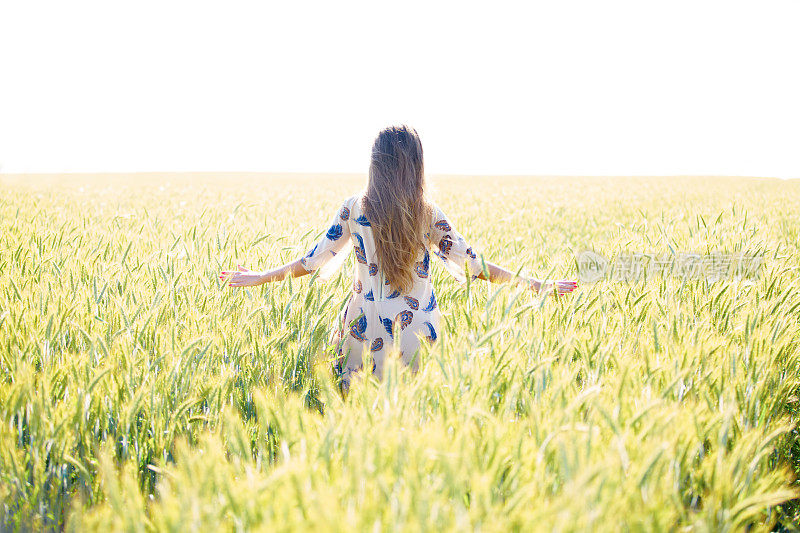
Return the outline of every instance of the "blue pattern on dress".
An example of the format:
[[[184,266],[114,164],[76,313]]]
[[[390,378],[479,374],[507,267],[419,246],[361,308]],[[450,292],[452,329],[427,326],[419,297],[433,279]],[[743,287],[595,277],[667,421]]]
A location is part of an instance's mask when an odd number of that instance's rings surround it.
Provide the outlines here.
[[[327,230],[326,236],[329,240],[334,241],[338,240],[342,236],[343,232],[343,227],[339,224],[334,224]]]
[[[370,276],[374,276],[378,273],[378,268],[377,264],[371,262],[368,266],[368,271]]]
[[[418,276],[422,278],[427,278],[429,274],[430,256],[427,248],[422,260],[415,263],[415,270]]]
[[[362,226],[370,227],[371,225],[367,218],[366,219],[365,215],[361,214],[358,218],[355,219],[355,222]]]
[[[445,232],[451,231],[451,227],[447,221],[445,220],[440,220],[435,223],[435,227]]]
[[[359,263],[365,264],[367,263],[363,239],[358,233],[353,233],[354,238],[358,241],[358,244],[354,247],[354,251],[356,258]]]
[[[426,337],[428,341],[432,342],[436,341],[437,337],[437,333],[436,333],[435,329],[431,323],[427,321],[426,321],[422,324],[426,325],[429,331],[429,335]]]
[[[409,325],[410,325],[413,319],[413,312],[405,310],[397,314],[396,320],[399,319],[401,324],[401,329],[405,329]]]
[[[372,289],[370,289],[366,294],[365,292],[364,298],[369,301],[374,301],[374,297]]]
[[[340,211],[339,215],[342,220],[348,220],[350,213],[350,209],[345,206],[343,206]]]
[[[367,320],[362,310],[362,315],[355,319],[351,325],[350,329],[350,333],[353,337],[362,342],[366,340],[364,336],[367,326]]]
[[[437,304],[435,297],[435,293],[431,291],[431,296],[429,302],[423,310],[423,311],[428,312],[430,312],[436,308]]]
[[[372,352],[378,351],[382,349],[383,347],[383,339],[379,337],[374,340],[371,345],[370,350]]]
[[[391,294],[386,297],[388,299],[393,299],[398,297],[399,295],[400,297],[400,291],[396,290],[394,290]]]
[[[442,253],[446,255],[448,254],[452,246],[453,242],[449,235],[444,235],[439,243],[439,248]]]
[[[393,334],[392,329],[393,329],[393,325],[392,321],[388,318],[383,318],[379,317],[379,319],[383,325],[384,328],[391,338],[393,338]]]
[[[407,296],[404,296],[404,299],[407,305],[413,310],[418,310],[419,306],[419,301],[415,298]]]

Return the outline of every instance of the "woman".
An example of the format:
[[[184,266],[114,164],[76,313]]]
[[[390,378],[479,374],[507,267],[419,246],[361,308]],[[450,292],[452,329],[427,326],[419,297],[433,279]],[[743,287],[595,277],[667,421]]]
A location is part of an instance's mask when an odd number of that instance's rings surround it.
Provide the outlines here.
[[[490,263],[483,263],[442,211],[426,199],[422,147],[416,130],[404,125],[388,127],[379,133],[373,145],[367,187],[364,193],[347,198],[334,215],[326,233],[304,257],[270,271],[258,272],[239,266],[237,271],[223,271],[219,277],[233,287],[252,286],[284,279],[287,274],[298,277],[320,270],[320,276],[326,277],[342,263],[347,254],[343,253],[346,246],[353,245],[356,259],[352,295],[341,316],[335,338],[337,345],[337,366],[344,388],[348,387],[353,373],[363,367],[363,354],[370,351],[373,372],[381,379],[386,356],[397,344],[403,362],[417,370],[417,357],[420,340],[435,341],[439,333],[440,313],[431,283],[430,251],[441,259],[449,272],[463,283],[467,276],[494,282],[520,281],[528,284],[533,291],[548,290],[560,295],[573,291],[577,282],[564,280],[548,283],[516,276],[510,271]]]

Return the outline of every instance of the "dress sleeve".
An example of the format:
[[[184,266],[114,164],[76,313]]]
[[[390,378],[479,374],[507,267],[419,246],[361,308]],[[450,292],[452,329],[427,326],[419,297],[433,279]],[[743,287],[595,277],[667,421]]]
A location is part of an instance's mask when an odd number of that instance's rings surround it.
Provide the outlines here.
[[[351,245],[349,222],[351,203],[352,198],[348,198],[341,206],[332,217],[325,233],[300,261],[304,268],[310,272],[320,271],[318,276],[325,280],[339,268],[346,258],[348,249],[344,249]]]
[[[435,254],[442,260],[447,270],[461,283],[465,283],[467,274],[471,275],[473,280],[483,271],[483,261],[474,251],[465,239],[455,228],[439,207],[433,205],[433,217],[430,232],[430,242]]]

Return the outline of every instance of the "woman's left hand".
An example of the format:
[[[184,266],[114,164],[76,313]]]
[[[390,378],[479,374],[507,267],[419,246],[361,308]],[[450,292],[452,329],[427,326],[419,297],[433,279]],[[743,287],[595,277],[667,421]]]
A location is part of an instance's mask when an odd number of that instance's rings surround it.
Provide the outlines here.
[[[237,265],[238,270],[234,271],[222,271],[219,276],[220,279],[227,282],[230,287],[242,287],[255,286],[264,283],[263,273],[258,271],[252,271],[241,265]]]
[[[563,296],[572,292],[577,288],[579,282],[571,280],[541,280],[533,279],[529,281],[531,289],[535,292],[542,293],[545,295],[552,293],[556,296]]]

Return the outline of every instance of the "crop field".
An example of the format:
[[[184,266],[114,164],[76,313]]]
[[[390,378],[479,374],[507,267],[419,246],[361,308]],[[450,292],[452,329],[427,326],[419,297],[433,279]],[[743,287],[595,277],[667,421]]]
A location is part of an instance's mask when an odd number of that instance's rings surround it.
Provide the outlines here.
[[[800,518],[800,432],[800,182],[742,178],[550,178],[433,176],[430,193],[476,250],[489,261],[539,277],[579,278],[579,253],[588,249],[612,261],[629,253],[761,258],[756,270],[697,276],[665,271],[587,281],[561,300],[478,281],[460,286],[435,259],[432,278],[444,319],[438,343],[423,350],[418,374],[391,363],[382,382],[364,374],[343,399],[331,370],[328,337],[351,290],[353,257],[326,283],[312,276],[246,289],[225,288],[216,274],[238,264],[261,270],[298,258],[312,245],[344,198],[361,189],[365,176],[156,174],[133,176],[2,177],[0,183],[0,530],[248,531],[253,530],[711,531],[795,529]]]

